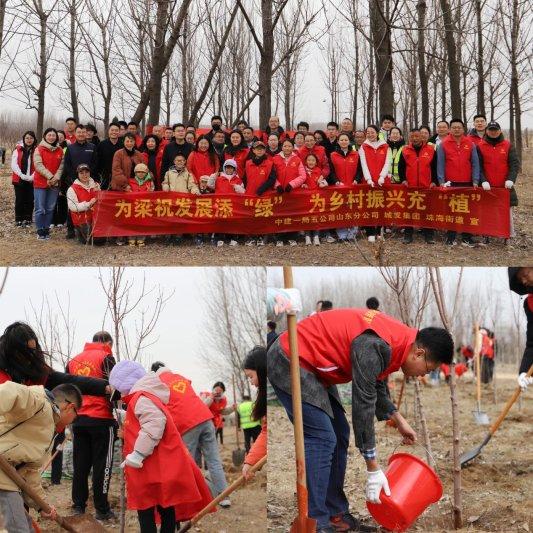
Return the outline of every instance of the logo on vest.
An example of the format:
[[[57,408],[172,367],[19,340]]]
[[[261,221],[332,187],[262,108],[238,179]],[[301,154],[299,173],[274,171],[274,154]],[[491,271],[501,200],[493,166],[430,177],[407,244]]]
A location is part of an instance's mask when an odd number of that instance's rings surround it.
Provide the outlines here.
[[[368,310],[363,316],[364,321],[370,324],[375,316],[380,313],[379,311],[375,310]]]
[[[187,384],[185,381],[181,380],[173,384],[171,388],[176,392],[183,394],[185,393]]]
[[[76,375],[85,376],[90,376],[93,369],[93,366],[88,362],[83,362],[76,368],[75,373]]]

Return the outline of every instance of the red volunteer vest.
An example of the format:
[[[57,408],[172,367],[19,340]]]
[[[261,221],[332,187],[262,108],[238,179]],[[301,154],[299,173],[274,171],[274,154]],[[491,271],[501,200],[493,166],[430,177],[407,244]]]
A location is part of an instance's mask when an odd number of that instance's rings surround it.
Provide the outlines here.
[[[237,172],[240,177],[244,174],[246,162],[248,157],[249,152],[249,148],[243,148],[233,155],[224,151],[224,160],[233,159],[237,162]]]
[[[218,176],[216,180],[215,185],[215,193],[220,194],[235,194],[234,185],[243,185],[241,178],[235,176],[230,179]]]
[[[483,139],[484,138],[480,137],[476,134],[470,134],[467,136],[469,140],[470,140],[477,146],[478,146],[482,143]]]
[[[367,166],[373,182],[377,184],[381,172],[386,160],[389,147],[386,143],[381,145],[375,149],[367,143],[363,143],[362,147],[365,153],[366,164]]]
[[[109,377],[104,374],[102,367],[104,359],[112,354],[111,348],[104,343],[86,343],[83,352],[76,356],[68,363],[67,368],[68,373],[79,376],[106,379]],[[111,404],[106,397],[87,395],[84,394],[82,406],[77,413],[93,418],[113,419]]]
[[[162,149],[158,149],[155,162],[156,166],[156,176],[154,176],[154,180],[158,187],[159,187],[162,180],[161,173],[161,169],[163,153]],[[149,157],[147,152],[142,152],[141,154],[144,162],[147,166],[148,164]]]
[[[47,147],[39,145],[36,149],[41,156],[43,164],[54,176],[60,165],[63,158],[63,150],[58,146],[53,152]],[[35,171],[33,184],[35,188],[48,188],[47,179],[36,170]]]
[[[199,397],[192,388],[191,383],[188,379],[176,373],[168,372],[158,374],[161,381],[165,383],[170,390],[170,398],[167,407],[177,428],[178,432],[182,435],[194,427],[214,417],[210,410]]]
[[[511,143],[507,140],[503,140],[495,145],[491,144],[483,139],[478,145],[478,149],[482,155],[483,163],[483,172],[491,186],[498,187],[504,187],[509,172],[508,159]]]
[[[78,212],[70,210],[72,221],[75,226],[79,226],[83,224],[91,224],[93,217],[93,210],[92,209],[82,212]],[[88,202],[96,197],[97,191],[93,189],[88,190],[76,183],[73,183],[71,187],[72,187],[75,192],[79,202]]]
[[[214,400],[208,407],[213,416],[213,423],[216,429],[222,428],[224,427],[224,423],[222,411],[226,408],[227,404],[227,400],[225,396],[219,400]],[[206,392],[199,394],[204,397],[207,397],[212,393]]]
[[[23,151],[21,146],[17,145],[15,149],[17,152],[17,164],[20,169],[20,166],[21,168]],[[18,176],[14,171],[12,174],[12,183],[15,184],[19,183],[21,180],[20,176]],[[33,173],[34,171],[33,161],[33,157],[29,155],[30,169],[30,173]]]
[[[301,147],[298,151],[298,155],[305,166],[306,161],[306,157],[310,154],[314,154],[317,159],[317,165],[322,169],[325,163],[327,163],[325,148],[319,145],[315,145],[311,150],[305,146]]]
[[[246,187],[246,194],[257,195],[257,190],[269,177],[272,170],[273,164],[272,158],[267,158],[257,165],[251,161],[253,160],[247,160],[245,165],[246,179],[247,182]]]
[[[298,344],[300,365],[315,374],[322,383],[327,386],[335,384],[346,383],[352,381],[352,366],[350,357],[352,341],[367,330],[373,331],[391,347],[392,354],[390,364],[377,378],[382,380],[391,373],[399,369],[405,360],[417,334],[417,330],[406,325],[378,311],[363,309],[338,309],[314,314],[298,323]],[[280,343],[284,353],[289,354],[288,332],[280,334]]]
[[[274,156],[273,160],[276,170],[277,176],[277,180],[281,186],[285,188],[290,182],[299,176],[299,170],[302,163],[299,157],[295,152],[287,159],[283,158],[280,154]]]
[[[403,146],[402,154],[406,164],[406,174],[407,182],[409,187],[429,187],[432,181],[431,178],[431,168],[433,157],[436,157],[433,146],[426,144],[423,145],[418,153],[411,144]]]
[[[164,434],[152,454],[144,459],[142,468],[138,469],[126,466],[125,471],[128,509],[141,510],[159,505],[163,507],[174,506],[177,520],[188,520],[209,503],[212,498],[204,478],[184,444],[168,410],[158,397],[145,391],[139,391],[121,398],[128,405],[124,427],[124,442],[123,451],[124,457],[132,452],[140,429],[140,424],[134,413],[135,405],[141,396],[148,398],[164,413],[166,420]]]
[[[312,170],[306,168],[306,173],[307,177],[305,183],[309,190],[314,190],[319,189],[318,182],[323,177],[322,172],[319,166],[315,166]]]
[[[481,354],[486,357],[490,359],[494,359],[494,344],[493,339],[492,339],[487,335],[483,335],[482,339],[482,343]]]
[[[357,151],[350,150],[345,158],[342,154],[333,151],[330,156],[331,162],[334,168],[337,179],[339,181],[345,186],[352,186],[356,177],[359,160],[359,155]]]
[[[187,168],[193,175],[197,183],[199,183],[199,177],[206,175],[210,175],[218,171],[218,157],[214,157],[215,162],[212,163],[209,156],[210,154],[207,152],[192,151],[187,160]]]
[[[150,192],[154,189],[152,189],[153,185],[153,181],[149,180],[140,185],[138,183],[135,179],[129,177],[128,181],[129,185],[131,188],[131,192]]]
[[[445,179],[448,181],[462,183],[472,183],[472,172],[471,160],[472,152],[475,148],[474,143],[467,137],[463,136],[459,144],[456,143],[454,139],[450,135],[442,141],[441,145],[445,155]]]

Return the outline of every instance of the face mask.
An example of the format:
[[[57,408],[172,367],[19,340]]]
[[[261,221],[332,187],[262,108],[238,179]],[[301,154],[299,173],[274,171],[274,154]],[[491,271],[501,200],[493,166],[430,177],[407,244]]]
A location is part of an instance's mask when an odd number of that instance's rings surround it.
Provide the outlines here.
[[[212,129],[215,131],[219,131],[221,129],[221,125],[217,123],[215,124],[213,124]]]

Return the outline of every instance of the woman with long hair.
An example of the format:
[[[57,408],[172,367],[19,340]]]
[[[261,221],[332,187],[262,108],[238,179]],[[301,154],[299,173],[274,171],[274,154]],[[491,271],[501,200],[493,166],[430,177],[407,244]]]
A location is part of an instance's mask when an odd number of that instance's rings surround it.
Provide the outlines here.
[[[241,131],[239,130],[234,130],[230,133],[229,142],[224,150],[224,160],[232,159],[236,161],[238,166],[237,173],[241,178],[244,174],[246,161],[248,158],[250,150]]]
[[[34,173],[33,154],[36,147],[36,134],[32,131],[26,131],[22,137],[22,141],[18,143],[13,151],[11,163],[12,175],[12,183],[14,187],[15,197],[15,221],[17,227],[25,227],[31,225],[33,216],[34,198],[33,185]]]
[[[8,381],[28,385],[43,385],[50,390],[63,383],[71,383],[77,386],[83,394],[98,396],[104,396],[110,392],[107,380],[72,375],[53,370],[47,362],[48,355],[41,347],[36,334],[28,324],[21,322],[15,322],[8,326],[0,337],[0,384]]]
[[[251,417],[255,420],[261,420],[262,425],[261,432],[246,456],[242,470],[242,473],[246,480],[251,479],[254,475],[249,469],[267,454],[267,374],[266,357],[267,351],[265,347],[261,346],[256,346],[249,352],[244,361],[243,367],[246,375],[250,381],[258,390]]]

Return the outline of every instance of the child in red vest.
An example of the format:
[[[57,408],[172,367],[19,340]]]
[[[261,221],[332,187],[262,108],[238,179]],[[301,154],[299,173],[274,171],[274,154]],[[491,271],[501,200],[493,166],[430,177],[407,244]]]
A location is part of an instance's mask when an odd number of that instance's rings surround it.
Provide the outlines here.
[[[142,163],[138,163],[134,169],[134,177],[128,179],[129,187],[129,192],[153,192],[155,188],[153,179],[146,164]],[[144,236],[137,236],[135,237],[130,237],[128,240],[130,246],[144,246],[146,237]]]
[[[128,509],[137,510],[141,533],[156,531],[156,511],[161,519],[161,532],[175,532],[176,521],[189,519],[212,500],[207,484],[183,442],[167,407],[170,395],[169,389],[153,372],[147,373],[140,363],[130,361],[121,361],[112,370],[109,377],[110,385],[121,393],[123,402],[127,405],[126,417],[123,430],[124,443],[123,447]]]
[[[302,184],[302,188],[313,190],[317,190],[328,186],[327,180],[323,175],[322,169],[318,164],[318,157],[313,153],[309,153],[305,159],[306,181]],[[305,245],[308,246],[312,244],[317,246],[320,245],[319,232],[318,230],[313,230],[309,231],[306,231],[305,238]]]
[[[90,175],[90,167],[86,164],[80,164],[77,168],[77,178],[67,191],[67,196],[68,206],[79,242],[85,245],[92,234],[93,214],[93,208],[96,202],[96,197],[97,193],[100,189],[99,184],[93,180]]]

